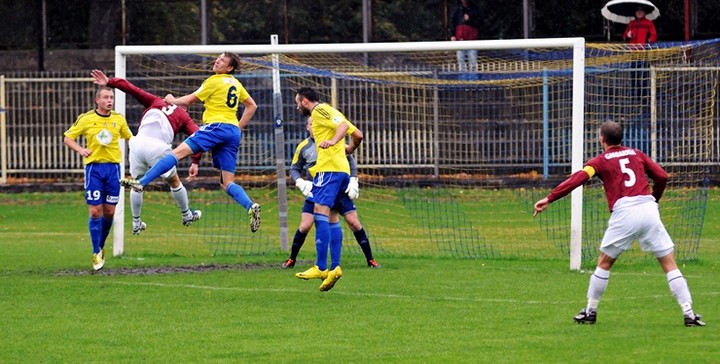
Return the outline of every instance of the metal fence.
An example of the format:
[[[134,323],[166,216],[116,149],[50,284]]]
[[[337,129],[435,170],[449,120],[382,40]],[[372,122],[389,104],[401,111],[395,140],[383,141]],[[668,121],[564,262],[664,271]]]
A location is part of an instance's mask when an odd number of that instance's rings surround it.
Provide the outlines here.
[[[472,92],[459,96],[441,92],[422,96],[415,105],[407,106],[432,114],[433,105],[445,105],[445,111],[432,122],[413,120],[412,114],[402,120],[385,120],[380,107],[371,111],[362,100],[352,99],[364,88],[367,97],[373,87],[352,82],[340,82],[338,88],[343,109],[351,119],[362,122],[367,141],[358,152],[359,167],[374,176],[421,173],[472,173],[477,170],[501,176],[559,166],[563,167],[555,173],[567,173],[569,146],[557,140],[569,139],[569,128],[556,127],[555,144],[543,144],[543,121],[541,117],[514,118],[512,112],[502,116],[496,111],[502,107],[512,110],[525,107],[518,104],[518,96],[510,100],[479,103]],[[75,182],[82,178],[82,158],[64,145],[63,134],[79,114],[92,109],[96,87],[86,73],[74,72],[61,74],[33,74],[0,76],[0,113],[1,183],[33,182],[46,180]],[[695,114],[678,119],[676,108],[689,108],[688,96],[681,95],[656,97],[659,101],[647,105],[647,116],[653,114],[658,121],[658,137],[650,141],[651,125],[641,124],[629,131],[628,139],[638,147],[652,149],[659,162],[669,164],[683,164],[694,163],[712,166],[720,165],[720,95],[712,92],[713,100],[699,112],[712,119],[712,125],[700,135],[687,134],[685,130]],[[238,169],[248,174],[273,174],[275,169],[275,152],[272,107],[272,92],[264,75],[244,75],[259,108],[241,146]],[[305,126],[294,109],[293,95],[283,95],[286,119],[285,128],[285,156],[291,156],[298,141],[306,137]],[[686,69],[680,70],[663,70],[666,79],[677,76],[677,82],[688,83],[682,75],[691,74],[711,91],[718,88],[718,69]],[[129,100],[126,115],[132,130],[136,129],[143,107]],[[586,103],[591,103],[594,95],[604,93],[602,83],[588,80]],[[587,118],[604,118],[603,109],[614,105],[585,106]],[[543,159],[545,149],[553,149],[554,160]],[[412,99],[390,99],[386,103],[413,103]],[[206,162],[200,173],[210,174],[211,166]],[[134,82],[142,82],[142,78],[134,78]],[[677,150],[690,152],[678,154]]]

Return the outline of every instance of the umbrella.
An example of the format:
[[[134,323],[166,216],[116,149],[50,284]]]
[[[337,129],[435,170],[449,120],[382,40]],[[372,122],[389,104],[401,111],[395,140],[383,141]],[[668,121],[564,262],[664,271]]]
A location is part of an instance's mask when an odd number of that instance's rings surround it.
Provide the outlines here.
[[[611,0],[602,8],[601,13],[605,18],[613,22],[626,24],[635,19],[635,13],[638,8],[641,8],[645,11],[647,20],[654,20],[660,16],[659,9],[649,1],[645,0]]]

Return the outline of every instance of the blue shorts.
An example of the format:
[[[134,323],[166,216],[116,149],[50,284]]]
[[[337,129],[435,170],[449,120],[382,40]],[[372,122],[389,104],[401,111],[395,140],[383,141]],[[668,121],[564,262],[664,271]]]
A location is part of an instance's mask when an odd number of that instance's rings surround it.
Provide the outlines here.
[[[192,149],[193,153],[204,152],[212,152],[213,166],[220,170],[234,173],[236,170],[237,158],[242,135],[239,126],[226,123],[210,123],[202,126],[192,135],[185,139],[185,143]]]
[[[308,199],[314,203],[326,206],[333,207],[342,201],[343,196],[348,197],[344,192],[347,188],[350,176],[346,173],[342,172],[320,172],[315,175],[311,193]]]
[[[346,195],[348,194],[343,193],[339,201],[336,201],[335,205],[330,209],[338,212],[343,216],[349,212],[356,211],[356,207],[351,199]],[[302,209],[302,213],[314,214],[314,203],[308,199],[306,199],[303,205]]]
[[[95,206],[103,204],[115,205],[119,202],[120,185],[119,181],[121,177],[120,170],[120,165],[116,163],[90,163],[85,166],[85,184],[84,182],[86,203]]]

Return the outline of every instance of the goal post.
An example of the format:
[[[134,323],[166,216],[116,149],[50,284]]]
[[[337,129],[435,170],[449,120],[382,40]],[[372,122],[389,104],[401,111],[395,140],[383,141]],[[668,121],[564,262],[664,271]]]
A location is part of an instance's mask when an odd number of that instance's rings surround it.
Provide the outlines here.
[[[584,112],[585,92],[585,40],[581,38],[551,38],[545,39],[489,40],[454,42],[359,43],[309,44],[225,45],[133,46],[116,46],[115,51],[115,77],[127,77],[127,56],[151,54],[158,55],[217,54],[224,52],[233,52],[241,55],[274,56],[292,54],[344,54],[422,52],[452,52],[470,49],[482,51],[503,50],[525,50],[533,48],[556,49],[554,48],[572,49],[572,59],[563,72],[570,72],[572,76],[571,105],[571,170],[576,171],[582,168],[584,156],[585,134]],[[577,270],[581,268],[582,260],[583,193],[581,187],[572,192],[570,238],[570,269]],[[121,198],[116,211],[113,255],[122,255],[125,251],[124,218],[125,203]],[[273,94],[272,103],[281,102],[280,95],[290,90],[282,90],[280,82],[272,82]],[[123,114],[128,101],[123,93],[118,91],[116,95],[116,110]],[[278,221],[288,223],[282,216],[288,216],[286,201],[279,201]],[[284,71],[276,62],[270,62],[274,78]],[[287,237],[279,236],[279,240],[284,248],[287,244]],[[275,217],[267,217],[263,224],[273,224]],[[370,168],[383,169],[383,164],[373,164]],[[280,231],[287,233],[287,226],[280,226]],[[283,115],[280,110],[274,109],[276,115]],[[278,192],[278,199],[286,198]],[[456,83],[462,88],[463,80]],[[413,77],[412,72],[406,77]],[[252,95],[254,90],[248,89]],[[398,153],[406,152],[401,149]]]

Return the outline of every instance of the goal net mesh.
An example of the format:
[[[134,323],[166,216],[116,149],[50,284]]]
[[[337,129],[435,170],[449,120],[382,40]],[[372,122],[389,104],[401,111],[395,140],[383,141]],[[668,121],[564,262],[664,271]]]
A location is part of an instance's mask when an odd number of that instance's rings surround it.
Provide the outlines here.
[[[279,58],[284,144],[285,166],[289,166],[296,145],[308,135],[294,102],[294,89],[311,86],[362,130],[366,138],[356,154],[362,193],[355,203],[376,255],[446,256],[472,258],[568,259],[570,235],[570,198],[558,201],[536,219],[532,218],[532,204],[571,173],[572,103],[572,48],[534,48],[478,51],[477,69],[459,73],[455,51],[280,54]],[[712,41],[637,47],[621,44],[586,44],[584,161],[600,152],[596,130],[604,120],[618,120],[626,127],[624,144],[641,149],[669,171],[671,178],[661,205],[661,215],[673,239],[680,259],[696,259],[704,216],[711,145],[718,142],[712,132],[718,109],[718,44]],[[273,55],[241,55],[242,64],[236,75],[260,106],[242,139],[236,179],[263,208],[263,226],[255,235],[249,232],[246,213],[219,189],[218,172],[212,169],[211,156],[204,156],[200,181],[187,184],[192,207],[203,210],[203,219],[189,228],[182,227],[179,213],[166,193],[153,192],[168,189],[159,183],[147,193],[143,216],[149,227],[141,236],[131,236],[127,213],[125,254],[245,255],[278,253],[281,249],[278,200],[272,77]],[[208,77],[217,54],[127,55],[127,79],[157,95],[191,93]],[[583,214],[583,265],[589,265],[597,256],[598,248],[609,214],[600,183],[592,180],[585,186]],[[304,197],[288,182],[287,200],[290,240],[297,226]],[[129,97],[126,102],[128,122],[136,129],[143,107]],[[351,232],[344,228],[344,251],[350,256],[361,253]],[[315,257],[312,230],[300,258]],[[201,120],[202,107],[194,104],[189,111],[197,121]],[[634,249],[627,254],[631,259],[648,259]],[[185,177],[188,161],[182,161],[178,172]]]

